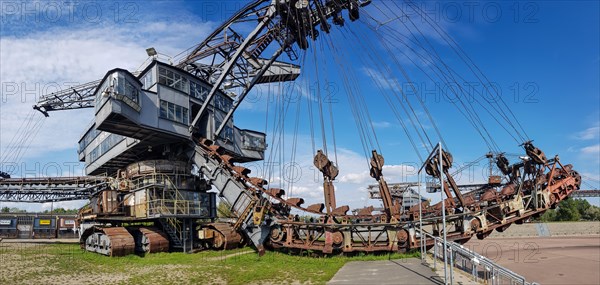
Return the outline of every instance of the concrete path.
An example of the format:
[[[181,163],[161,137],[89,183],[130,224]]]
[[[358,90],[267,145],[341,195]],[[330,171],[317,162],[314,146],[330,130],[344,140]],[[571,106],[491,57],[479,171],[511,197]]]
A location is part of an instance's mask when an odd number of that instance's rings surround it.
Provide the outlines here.
[[[452,279],[452,284],[465,285],[480,285],[485,283],[480,279],[481,282],[476,282],[472,276],[461,270],[456,268],[452,272],[452,277],[451,279],[450,267],[447,267],[447,276],[449,284]],[[444,271],[443,262],[438,260],[435,272],[440,276],[440,280],[443,280],[444,275]],[[426,261],[432,269],[434,263],[432,254],[428,254],[426,257]]]
[[[442,284],[442,278],[427,266],[421,264],[421,260],[417,258],[404,259],[381,261],[361,261],[349,262],[341,268],[327,284],[409,284],[413,285],[430,284]]]

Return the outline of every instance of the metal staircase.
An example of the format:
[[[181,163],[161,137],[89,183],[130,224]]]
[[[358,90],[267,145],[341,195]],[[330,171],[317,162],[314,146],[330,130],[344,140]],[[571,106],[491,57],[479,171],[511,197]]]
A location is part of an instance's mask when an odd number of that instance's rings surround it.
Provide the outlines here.
[[[162,227],[164,232],[170,237],[171,247],[174,248],[183,248],[183,243],[180,235],[178,234],[182,232],[177,230],[176,220],[172,218],[168,218],[164,219],[158,219]]]

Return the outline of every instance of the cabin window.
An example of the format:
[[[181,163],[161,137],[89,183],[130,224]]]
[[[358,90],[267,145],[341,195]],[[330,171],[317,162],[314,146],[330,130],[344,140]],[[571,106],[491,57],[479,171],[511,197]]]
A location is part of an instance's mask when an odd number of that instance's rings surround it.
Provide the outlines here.
[[[201,84],[191,81],[190,84],[190,91],[191,91],[190,95],[202,101],[205,101],[210,91],[208,88]]]
[[[101,133],[94,128],[92,128],[87,132],[79,143],[79,153],[83,152],[86,147]]]
[[[154,85],[155,83],[154,78],[154,74],[153,70],[151,70],[148,72],[143,76],[141,81],[143,85],[142,88],[144,89],[148,89]]]
[[[191,93],[189,91],[190,86],[187,78],[178,73],[168,69],[159,66],[159,77],[158,79],[159,83],[173,88],[185,93],[187,94]]]
[[[217,94],[217,96],[215,96],[215,107],[220,110],[228,113],[232,106],[232,103],[230,99],[221,94]]]
[[[219,137],[229,142],[233,142],[234,138],[234,135],[233,128],[230,127],[229,124],[226,124],[219,135]],[[215,119],[215,133],[220,126],[221,126],[222,122],[220,119],[216,118]]]
[[[189,125],[189,112],[187,108],[162,100],[160,102],[160,110],[159,117],[165,119],[177,122],[185,125]]]
[[[123,136],[115,134],[110,134],[96,147],[90,152],[89,157],[89,162],[93,162],[103,155],[111,149],[116,145],[125,139]]]
[[[117,90],[116,94],[123,95],[128,98],[134,103],[138,105],[139,105],[139,92],[138,88],[134,87],[136,86],[130,82],[123,74],[119,74],[119,77],[117,86]]]

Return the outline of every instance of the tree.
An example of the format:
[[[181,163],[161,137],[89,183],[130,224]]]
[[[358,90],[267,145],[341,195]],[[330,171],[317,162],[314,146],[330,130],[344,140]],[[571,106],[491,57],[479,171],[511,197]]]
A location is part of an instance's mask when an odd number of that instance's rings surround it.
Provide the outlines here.
[[[25,213],[28,211],[20,209],[16,207],[11,207],[13,208],[10,208],[9,212],[12,213]]]
[[[556,211],[554,210],[548,210],[541,216],[540,216],[539,220],[543,222],[547,222],[556,221]]]
[[[65,209],[61,207],[57,208],[56,208],[51,211],[49,210],[45,210],[44,213],[62,214],[75,214],[79,211],[76,209]]]
[[[581,219],[581,215],[578,211],[574,203],[569,203],[571,204],[564,205],[560,205],[557,212],[556,213],[556,220],[561,221],[578,221]]]
[[[3,213],[8,213],[10,212],[10,208],[5,206],[6,207],[2,207],[2,209],[0,211]]]
[[[590,204],[587,200],[583,199],[573,199],[569,198],[560,202],[557,209],[551,210],[553,209],[548,210],[538,219],[543,222],[560,221],[570,221],[589,220],[593,221],[596,220],[600,220],[600,208],[596,206]]]
[[[595,206],[592,206],[587,209],[586,210],[584,214],[582,215],[585,220],[596,221],[600,221],[600,208]]]

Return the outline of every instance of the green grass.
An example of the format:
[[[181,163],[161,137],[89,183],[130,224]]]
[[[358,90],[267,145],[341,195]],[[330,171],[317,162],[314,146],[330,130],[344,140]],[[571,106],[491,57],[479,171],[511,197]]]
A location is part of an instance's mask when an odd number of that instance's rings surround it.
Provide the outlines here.
[[[165,253],[151,254],[144,257],[133,255],[123,257],[111,258],[83,251],[77,245],[51,244],[17,248],[0,248],[0,262],[8,268],[18,268],[22,266],[24,270],[13,270],[6,272],[0,269],[0,284],[34,283],[42,276],[51,282],[63,280],[68,280],[72,283],[85,283],[85,276],[99,280],[103,280],[103,284],[183,284],[224,284],[272,283],[277,284],[297,282],[309,284],[325,284],[346,263],[351,261],[382,260],[412,257],[418,257],[418,253],[374,255],[312,257],[275,252],[268,252],[261,258],[255,252],[225,258],[226,255],[252,250],[248,248],[224,251],[206,251],[192,254],[176,253]],[[35,266],[36,270],[27,267]]]

